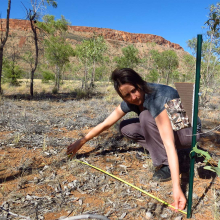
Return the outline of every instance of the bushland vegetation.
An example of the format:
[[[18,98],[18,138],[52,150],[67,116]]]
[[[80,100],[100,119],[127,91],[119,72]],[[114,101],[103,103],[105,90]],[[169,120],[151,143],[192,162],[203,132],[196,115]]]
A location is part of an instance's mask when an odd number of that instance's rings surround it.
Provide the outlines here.
[[[185,52],[181,53],[173,49],[166,48],[158,49],[155,43],[147,43],[144,47],[140,48],[137,44],[125,44],[119,49],[117,53],[113,52],[110,43],[101,36],[97,36],[94,32],[94,36],[86,39],[82,38],[77,39],[77,43],[73,45],[68,39],[71,35],[68,31],[69,22],[63,16],[59,19],[55,20],[54,16],[50,15],[45,15],[40,22],[38,12],[31,8],[28,15],[31,16],[30,12],[36,14],[35,22],[34,24],[37,29],[37,39],[38,47],[32,47],[36,44],[34,34],[32,44],[23,51],[13,45],[6,45],[4,53],[2,68],[2,83],[10,82],[10,85],[19,86],[18,78],[30,79],[30,87],[34,86],[33,83],[33,77],[36,79],[41,79],[43,83],[48,83],[49,80],[54,81],[54,86],[51,92],[58,93],[60,85],[64,79],[77,80],[81,80],[81,92],[86,93],[90,91],[94,88],[97,81],[102,81],[109,82],[109,78],[111,71],[117,68],[129,67],[134,69],[142,75],[147,81],[173,85],[174,82],[194,82],[196,61],[195,57],[196,51],[196,37],[188,41],[188,45],[192,50],[192,55]],[[207,33],[203,37],[202,57],[201,80],[201,104],[205,106],[209,102],[210,98],[220,84],[220,78],[218,73],[220,66],[218,61],[219,57],[219,26],[217,18],[219,18],[219,4],[210,7],[210,12],[209,19],[206,23]],[[16,34],[7,36],[12,39]],[[31,88],[30,93],[33,97],[33,91]],[[55,1],[50,1],[50,5]],[[36,59],[36,50],[38,58]]]

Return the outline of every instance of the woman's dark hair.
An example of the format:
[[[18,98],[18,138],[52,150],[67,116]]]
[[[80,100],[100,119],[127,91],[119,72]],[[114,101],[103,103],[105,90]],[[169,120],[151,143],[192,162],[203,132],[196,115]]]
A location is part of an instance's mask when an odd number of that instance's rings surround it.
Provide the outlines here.
[[[119,90],[119,87],[124,84],[129,84],[133,85],[136,89],[140,89],[144,91],[146,93],[150,93],[150,89],[148,88],[147,83],[143,80],[139,74],[132,69],[128,68],[124,68],[122,69],[116,69],[112,72],[111,79],[113,81],[115,90],[116,90],[118,94],[122,97],[122,96]]]

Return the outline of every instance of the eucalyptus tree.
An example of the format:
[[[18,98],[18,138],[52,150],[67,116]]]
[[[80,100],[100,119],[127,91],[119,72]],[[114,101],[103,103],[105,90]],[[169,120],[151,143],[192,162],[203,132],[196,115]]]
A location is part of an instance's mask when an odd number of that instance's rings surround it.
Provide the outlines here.
[[[106,52],[107,48],[107,46],[103,37],[101,36],[95,36],[89,40],[89,46],[88,50],[89,54],[88,54],[93,67],[92,68],[92,74],[91,78],[90,87],[94,87],[95,76],[96,64],[104,61],[104,53]]]
[[[205,35],[203,35],[202,53],[201,70],[201,87],[202,89],[201,104],[204,105],[209,101],[212,94],[218,88],[219,80],[219,73],[220,65],[219,61],[220,55],[220,28],[219,24],[220,18],[220,3],[215,4],[217,5],[211,5],[209,9],[209,13],[207,22],[205,24],[207,28],[207,31]],[[191,52],[195,55],[196,54],[197,46],[197,39],[195,38],[191,38],[193,39],[187,41],[188,47],[193,51]]]
[[[209,13],[208,18],[209,18],[206,22],[205,24],[208,26],[209,26],[210,30],[216,33],[219,33],[220,31],[220,3],[218,3],[215,5],[212,4],[209,9],[210,10]]]
[[[84,71],[84,75],[82,79],[82,89],[86,90],[94,86],[95,74],[96,67],[97,63],[103,63],[105,59],[104,55],[107,49],[107,46],[103,37],[101,36],[94,36],[93,38],[86,40],[85,40],[80,44],[77,45],[75,51],[76,56],[83,65]],[[88,86],[89,74],[89,69],[92,65],[92,71],[90,83],[90,86]]]
[[[149,73],[147,77],[149,81],[155,82],[157,81],[159,83],[163,75],[164,70],[162,65],[162,60],[161,53],[158,51],[153,49],[149,51],[148,56],[148,63]]]
[[[3,69],[2,76],[4,82],[8,82],[13,86],[19,86],[19,82],[18,79],[22,76],[24,72],[22,71],[20,65],[19,67],[18,63],[21,58],[21,55],[16,43],[14,42],[12,42],[9,49],[8,47],[4,54],[3,65]],[[13,38],[17,35],[13,33],[9,35],[11,36],[9,37]]]
[[[77,58],[78,58],[84,69],[83,71],[84,73],[82,79],[82,84],[81,89],[87,90],[88,88],[88,82],[87,84],[88,78],[88,74],[90,63],[88,47],[89,49],[89,41],[87,40],[82,40],[84,41],[80,44],[77,44],[75,50],[75,54]]]
[[[183,66],[182,81],[185,82],[191,81],[195,79],[195,73],[196,61],[195,57],[189,54],[185,54],[183,57]]]
[[[176,69],[178,68],[179,63],[177,55],[175,51],[171,50],[166,50],[162,52],[160,52],[156,50],[151,50],[149,53],[149,58],[151,62],[151,63],[148,76],[147,78],[152,81],[157,81],[158,83],[160,82],[162,78],[164,78],[167,85],[169,84],[170,78],[177,78],[178,73],[177,75]]]
[[[30,93],[32,97],[33,95],[33,86],[34,74],[37,68],[38,64],[39,53],[38,36],[38,32],[37,21],[39,21],[41,19],[43,10],[46,9],[46,6],[51,6],[55,8],[57,7],[57,3],[56,0],[30,0],[31,8],[27,9],[25,6],[27,18],[30,22],[30,23],[34,38],[35,53],[34,64],[32,68],[31,67],[30,82]]]
[[[12,61],[4,57],[3,64],[3,82],[8,82],[13,86],[19,86],[19,82],[18,79],[20,79],[23,74],[24,76],[24,72],[20,66],[13,60]]]
[[[3,37],[3,32],[1,32],[0,39],[0,95],[2,92],[1,82],[2,74],[3,58],[3,49],[8,38],[9,32],[9,20],[10,16],[11,4],[11,0],[8,0],[7,16],[6,23],[6,29],[5,34]],[[1,29],[3,29],[2,22],[1,24]]]
[[[207,37],[204,41],[203,39],[202,49],[202,53],[201,68],[200,72],[201,76],[201,90],[202,88],[201,104],[204,105],[208,102],[212,93],[217,89],[217,85],[219,74],[220,63],[219,62],[219,48],[215,46],[215,42],[213,41],[213,37]],[[194,55],[196,54],[197,44],[197,40],[198,39],[194,38],[192,39],[187,42],[188,46],[192,51]]]
[[[161,66],[165,69],[166,76],[165,74],[166,79],[166,83],[168,86],[170,78],[174,77],[173,76],[174,71],[178,68],[179,63],[177,55],[175,51],[171,50],[166,50],[161,53],[162,60],[161,61],[162,66],[161,64]]]
[[[52,15],[45,15],[43,18],[43,22],[39,23],[38,27],[45,31],[46,35],[45,36],[44,42],[45,50],[45,55],[46,59],[51,67],[52,67],[55,74],[55,87],[54,87],[57,91],[58,92],[59,91],[60,81],[62,77],[65,66],[66,65],[70,62],[70,57],[75,55],[74,51],[70,43],[67,42],[66,39],[68,28],[69,22],[62,15],[60,19],[55,20],[55,17]]]
[[[131,68],[133,69],[138,66],[137,65],[141,63],[141,58],[139,57],[139,53],[138,49],[133,46],[135,45],[129,45],[126,47],[122,48],[122,56],[116,56],[114,59],[117,65],[117,68]]]

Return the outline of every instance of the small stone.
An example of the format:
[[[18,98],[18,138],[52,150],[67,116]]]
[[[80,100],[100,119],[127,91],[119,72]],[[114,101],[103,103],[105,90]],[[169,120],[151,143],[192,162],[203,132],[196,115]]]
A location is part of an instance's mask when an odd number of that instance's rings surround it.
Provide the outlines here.
[[[50,152],[51,153],[56,155],[57,153],[57,151],[51,149]]]
[[[147,164],[143,164],[143,167],[146,168],[149,166]]]
[[[51,154],[48,152],[44,152],[45,155],[49,156]]]
[[[26,198],[26,200],[32,200],[33,198],[29,195],[27,195]]]
[[[161,216],[160,214],[161,218],[167,219],[168,217],[168,215],[166,214],[161,214]]]
[[[178,216],[173,220],[182,220],[182,216]]]
[[[146,219],[152,219],[153,218],[153,214],[150,212],[146,212]]]
[[[48,164],[47,166],[46,164],[43,169],[43,171],[49,168]]]
[[[127,213],[126,212],[122,214],[119,219],[123,219],[126,215]]]
[[[82,199],[79,199],[79,205],[81,206],[83,203]]]
[[[193,199],[198,199],[199,198],[197,194],[195,193],[193,193],[193,197],[192,195]]]
[[[3,201],[2,207],[6,209],[10,208],[9,207],[9,203],[5,201],[4,203]]]

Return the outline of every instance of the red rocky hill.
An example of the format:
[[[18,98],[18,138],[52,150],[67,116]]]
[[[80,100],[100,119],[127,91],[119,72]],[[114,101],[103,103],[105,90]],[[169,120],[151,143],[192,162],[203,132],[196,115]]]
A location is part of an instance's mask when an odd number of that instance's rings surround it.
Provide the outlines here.
[[[107,40],[111,40],[124,42],[131,43],[146,43],[153,42],[157,44],[158,45],[169,48],[172,48],[176,50],[182,50],[183,52],[183,48],[179,45],[171,42],[167,40],[160,36],[149,34],[138,34],[121,31],[105,28],[88,27],[80,26],[69,26],[69,32],[72,33],[77,33],[78,35],[82,34],[82,36],[91,36],[95,33],[99,35],[101,35]],[[28,34],[31,30],[30,23],[28,20],[24,20],[10,19],[10,33],[17,32],[28,32]],[[0,26],[0,31],[5,31],[5,25],[6,19],[0,19],[2,28],[2,30]],[[20,46],[25,43],[25,34],[20,40],[19,44]]]

